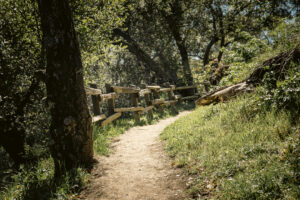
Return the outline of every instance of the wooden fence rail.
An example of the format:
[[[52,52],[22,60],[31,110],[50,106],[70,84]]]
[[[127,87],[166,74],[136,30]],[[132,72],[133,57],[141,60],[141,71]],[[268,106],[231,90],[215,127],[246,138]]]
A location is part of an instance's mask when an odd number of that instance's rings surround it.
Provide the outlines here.
[[[97,122],[103,126],[104,126],[119,118],[122,114],[122,112],[132,112],[136,122],[140,122],[140,114],[147,114],[149,118],[153,119],[153,112],[152,110],[156,107],[162,112],[164,108],[164,105],[170,105],[172,109],[175,109],[175,104],[179,101],[191,99],[195,99],[200,96],[196,94],[192,96],[183,97],[180,95],[174,95],[174,91],[179,90],[192,89],[197,87],[195,86],[184,86],[176,87],[176,86],[167,84],[167,87],[153,86],[142,85],[142,89],[135,87],[128,87],[112,86],[109,84],[105,84],[106,92],[107,93],[103,93],[102,90],[98,89],[96,84],[90,84],[90,87],[86,87],[86,94],[91,95],[93,107],[93,123]],[[115,99],[118,99],[119,94],[131,94],[131,107],[127,107],[119,108],[115,107]],[[105,102],[107,103],[108,113],[108,117],[102,113],[102,107]],[[139,105],[139,102],[143,97],[145,101],[145,107]],[[161,93],[166,93],[167,99],[159,97]]]

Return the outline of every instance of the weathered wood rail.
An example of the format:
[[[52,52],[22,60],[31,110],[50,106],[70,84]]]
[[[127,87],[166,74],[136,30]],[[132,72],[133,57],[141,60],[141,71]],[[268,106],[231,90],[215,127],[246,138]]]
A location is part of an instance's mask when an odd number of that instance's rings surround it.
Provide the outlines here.
[[[179,90],[183,90],[196,88],[196,86],[184,86],[176,87],[175,85],[171,85],[167,84],[167,87],[162,87],[155,85],[142,85],[142,88],[134,87],[128,87],[112,86],[109,84],[105,84],[106,92],[107,93],[103,93],[102,90],[98,89],[96,84],[90,84],[90,87],[86,87],[86,94],[91,95],[93,107],[93,123],[97,122],[103,126],[104,126],[119,118],[122,114],[122,112],[132,112],[136,122],[140,122],[140,115],[147,114],[150,119],[154,118],[152,109],[157,108],[162,112],[165,105],[170,105],[172,109],[175,109],[175,104],[181,101],[191,99],[195,99],[199,97],[199,95],[195,94],[191,96],[182,97],[181,95],[174,95],[174,91]],[[121,108],[115,107],[115,100],[118,98],[119,94],[130,94],[131,98],[131,107],[125,107]],[[108,113],[109,116],[106,116],[102,111],[102,107],[105,102],[107,103]],[[166,93],[168,98],[169,99],[162,98],[160,97],[162,93]],[[144,99],[144,106],[141,105],[141,100]]]

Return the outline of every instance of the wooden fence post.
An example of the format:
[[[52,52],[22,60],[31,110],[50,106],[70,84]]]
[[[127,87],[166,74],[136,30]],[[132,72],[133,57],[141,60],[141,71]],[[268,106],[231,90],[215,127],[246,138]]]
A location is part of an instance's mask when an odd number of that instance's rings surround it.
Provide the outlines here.
[[[160,99],[160,95],[158,90],[154,89],[153,91],[152,89],[153,95],[154,98],[152,99]],[[163,111],[163,105],[158,104],[160,114],[161,113],[162,115]]]
[[[100,115],[101,113],[101,99],[100,95],[91,95],[92,102],[93,106],[93,112],[94,116]],[[93,83],[92,83],[90,84],[89,84],[91,88],[93,88],[97,89],[97,85]]]
[[[132,93],[131,96],[131,100],[133,107],[137,107],[138,105],[139,94],[137,93]],[[140,122],[140,116],[139,111],[134,111],[133,113],[135,121],[136,121],[136,123]]]
[[[110,99],[108,101],[108,115],[110,116],[114,114],[115,103],[114,98]],[[112,86],[111,88],[111,84],[105,84],[106,92],[106,93],[110,93],[114,92]]]
[[[152,106],[151,97],[150,99],[150,94],[148,93],[144,95],[145,99],[146,107],[151,106]],[[153,113],[152,109],[149,109],[147,113],[148,119],[152,120],[153,118]],[[142,89],[146,89],[146,84],[142,84]]]
[[[168,91],[168,97],[170,101],[175,100],[175,96],[173,91],[175,88],[175,86],[174,85],[170,85],[170,83],[167,83],[167,87],[168,87],[172,90]],[[175,103],[172,103],[170,104],[172,109],[173,109],[174,112],[175,110]]]

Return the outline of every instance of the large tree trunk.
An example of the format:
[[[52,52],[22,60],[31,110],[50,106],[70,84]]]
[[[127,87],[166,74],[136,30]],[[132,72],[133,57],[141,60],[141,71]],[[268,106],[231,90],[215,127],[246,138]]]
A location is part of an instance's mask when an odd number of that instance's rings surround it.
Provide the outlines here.
[[[80,165],[84,165],[89,164],[93,157],[92,119],[89,113],[84,87],[83,76],[84,73],[81,59],[81,55],[68,0],[38,0],[39,6],[43,36],[46,52],[47,65],[46,70],[46,77],[47,99],[52,118],[50,132],[53,142],[50,148],[52,156],[55,162],[56,175],[62,174],[65,170],[69,170]]]
[[[182,39],[178,39],[177,41],[176,39],[176,43],[180,53],[182,61],[183,69],[185,80],[188,86],[189,85],[193,85],[193,80],[192,73],[190,68],[188,54],[183,40]]]

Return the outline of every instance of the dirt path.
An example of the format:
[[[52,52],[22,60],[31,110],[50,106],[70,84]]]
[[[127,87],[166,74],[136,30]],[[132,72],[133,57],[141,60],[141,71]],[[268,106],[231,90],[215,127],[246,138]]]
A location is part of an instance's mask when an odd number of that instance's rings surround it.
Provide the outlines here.
[[[183,178],[179,169],[172,167],[170,158],[165,154],[163,145],[159,138],[159,135],[167,125],[171,124],[180,117],[188,114],[190,112],[183,112],[178,115],[158,122],[157,124],[139,127],[135,127],[130,129],[124,134],[119,137],[113,145],[114,152],[108,157],[103,157],[97,158],[99,162],[95,168],[91,184],[89,188],[81,194],[82,199],[119,200],[181,200],[185,199],[184,188],[185,187]]]

